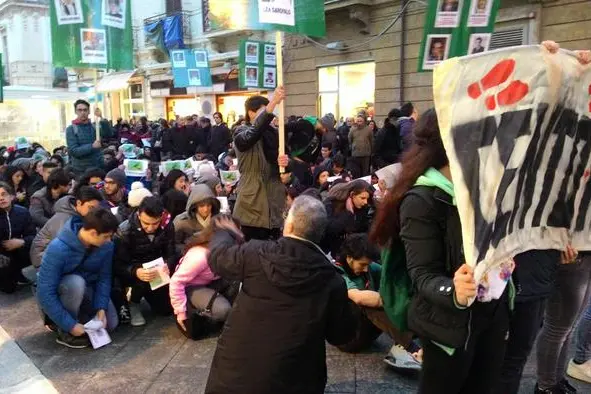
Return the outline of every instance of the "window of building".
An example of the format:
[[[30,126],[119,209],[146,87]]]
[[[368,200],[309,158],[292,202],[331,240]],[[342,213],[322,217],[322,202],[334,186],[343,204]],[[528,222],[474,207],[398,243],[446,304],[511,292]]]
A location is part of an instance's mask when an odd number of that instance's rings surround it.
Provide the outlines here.
[[[508,47],[526,45],[530,44],[529,31],[529,24],[526,22],[515,22],[513,23],[500,23],[495,26],[495,30],[492,34],[489,50],[504,48]]]
[[[166,0],[166,13],[170,13],[175,12],[182,11],[182,0]]]
[[[319,79],[319,115],[322,116],[328,113],[334,114],[337,119],[355,115],[364,109],[368,114],[373,114],[374,106],[375,84],[375,62],[331,66],[319,68],[318,81]]]

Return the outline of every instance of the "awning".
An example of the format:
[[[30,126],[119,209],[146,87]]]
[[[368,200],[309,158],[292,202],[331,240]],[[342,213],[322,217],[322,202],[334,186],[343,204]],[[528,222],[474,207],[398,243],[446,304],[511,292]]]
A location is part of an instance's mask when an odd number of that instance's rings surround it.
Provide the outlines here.
[[[128,86],[128,82],[130,78],[134,75],[135,71],[121,72],[110,73],[105,75],[98,81],[97,88],[97,92],[107,92],[125,90]]]

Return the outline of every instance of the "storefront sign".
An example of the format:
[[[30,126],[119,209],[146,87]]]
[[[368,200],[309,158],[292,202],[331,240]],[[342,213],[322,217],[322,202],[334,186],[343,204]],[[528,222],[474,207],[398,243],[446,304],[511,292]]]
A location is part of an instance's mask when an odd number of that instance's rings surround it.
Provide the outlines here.
[[[324,0],[235,0],[231,1],[211,0],[202,0],[202,9],[204,32],[228,29],[271,30],[276,31],[278,30],[303,35],[322,37],[326,35]]]
[[[50,18],[51,28],[53,65],[59,67],[86,68],[98,68],[116,70],[130,70],[134,67],[132,30],[131,21],[131,9],[129,0],[114,1],[104,0],[72,0],[68,1],[58,0],[50,0]]]
[[[274,43],[248,40],[243,40],[240,42],[239,69],[239,82],[241,88],[247,88],[274,89],[277,84],[277,68],[276,46]]]
[[[196,49],[192,50],[184,49],[182,50],[174,50],[170,51],[170,56],[172,65],[174,84],[174,88],[180,88],[192,86],[199,87],[207,87],[212,86],[212,80],[208,62],[208,54],[206,50],[202,49]]]
[[[446,59],[458,56],[473,55],[485,52],[489,47],[500,0],[429,0],[423,39],[419,56],[419,71],[432,70],[437,65]]]

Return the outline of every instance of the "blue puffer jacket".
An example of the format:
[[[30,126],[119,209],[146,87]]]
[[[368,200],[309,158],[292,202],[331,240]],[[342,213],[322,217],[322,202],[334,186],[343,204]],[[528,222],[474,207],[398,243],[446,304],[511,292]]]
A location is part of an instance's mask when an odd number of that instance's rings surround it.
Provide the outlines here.
[[[76,316],[72,316],[64,307],[59,298],[59,286],[63,277],[70,274],[78,275],[85,279],[87,286],[91,286],[94,290],[93,308],[97,310],[101,309],[106,311],[110,300],[112,273],[112,266],[114,246],[111,241],[99,248],[87,249],[78,238],[78,233],[82,227],[82,219],[76,216],[68,221],[56,239],[51,242],[43,256],[38,278],[37,296],[42,309],[63,331],[70,332],[77,322]]]
[[[66,130],[66,141],[73,170],[76,174],[80,174],[89,168],[102,168],[104,165],[103,155],[101,150],[91,146],[96,139],[96,132],[94,126],[90,123],[82,123],[75,125],[68,126]]]

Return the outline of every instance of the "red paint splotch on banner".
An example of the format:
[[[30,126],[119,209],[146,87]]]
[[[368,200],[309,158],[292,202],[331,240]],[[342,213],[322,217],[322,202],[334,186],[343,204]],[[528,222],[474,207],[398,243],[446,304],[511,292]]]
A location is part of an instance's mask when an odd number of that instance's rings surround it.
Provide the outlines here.
[[[584,177],[585,179],[589,178],[589,177],[591,174],[591,170],[587,169],[584,172]]]
[[[514,59],[505,59],[497,63],[480,81],[470,84],[467,90],[468,95],[473,99],[477,99],[482,95],[483,91],[496,87],[506,82],[514,72],[516,63]],[[488,110],[493,110],[497,108],[497,102],[499,106],[509,106],[517,103],[525,97],[529,92],[529,86],[525,83],[517,80],[511,82],[509,85],[496,95],[488,95],[485,99],[485,105]]]
[[[468,88],[468,93],[471,98],[476,99],[482,94],[482,92],[494,87],[498,86],[507,81],[508,79],[514,71],[516,63],[514,59],[505,59],[496,64],[479,82],[472,83]]]

